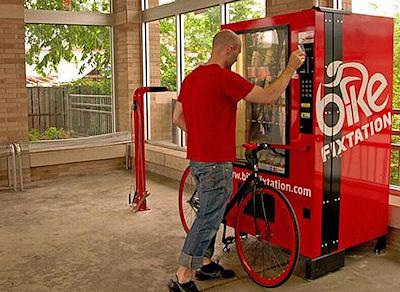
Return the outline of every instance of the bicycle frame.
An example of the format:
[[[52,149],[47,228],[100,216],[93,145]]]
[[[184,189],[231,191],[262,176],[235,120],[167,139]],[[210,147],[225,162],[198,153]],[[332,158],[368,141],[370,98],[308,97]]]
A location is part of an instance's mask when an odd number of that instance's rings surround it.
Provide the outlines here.
[[[263,186],[263,182],[259,179],[258,175],[258,171],[253,170],[252,172],[240,187],[236,193],[232,194],[231,199],[228,203],[224,214],[224,218],[223,222],[225,225],[225,219],[226,217],[236,204],[239,205],[244,196],[252,189]]]

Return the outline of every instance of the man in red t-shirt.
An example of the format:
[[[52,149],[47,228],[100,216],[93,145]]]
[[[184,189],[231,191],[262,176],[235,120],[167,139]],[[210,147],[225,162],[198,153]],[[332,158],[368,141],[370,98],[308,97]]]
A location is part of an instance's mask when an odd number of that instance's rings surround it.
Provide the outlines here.
[[[241,50],[241,42],[239,36],[230,30],[223,30],[215,35],[210,59],[207,63],[196,68],[184,80],[173,115],[173,123],[187,132],[187,157],[190,161],[191,173],[195,180],[200,199],[200,208],[196,218],[186,238],[179,260],[179,267],[176,273],[176,278],[167,283],[170,291],[199,291],[195,284],[191,279],[193,270],[197,270],[196,275],[197,279],[202,280],[218,277],[230,278],[234,276],[234,272],[226,269],[211,260],[214,249],[215,235],[221,223],[226,206],[232,190],[232,163],[235,159],[235,136],[237,103],[243,99],[253,103],[272,104],[283,93],[296,69],[304,62],[305,56],[299,49],[291,54],[288,65],[279,78],[266,88],[262,88],[254,85],[239,75],[229,70],[231,65],[235,63]]]

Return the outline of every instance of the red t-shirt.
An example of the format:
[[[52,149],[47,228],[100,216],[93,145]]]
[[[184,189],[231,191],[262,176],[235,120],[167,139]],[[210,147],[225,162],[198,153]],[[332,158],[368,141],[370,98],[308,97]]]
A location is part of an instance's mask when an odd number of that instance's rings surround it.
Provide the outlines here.
[[[187,130],[187,158],[194,161],[205,162],[217,162],[234,161],[236,157],[235,144],[236,118],[237,102],[244,98],[253,89],[254,85],[239,75],[226,69],[222,68],[216,64],[198,66],[195,70],[184,79],[178,99],[182,104]]]

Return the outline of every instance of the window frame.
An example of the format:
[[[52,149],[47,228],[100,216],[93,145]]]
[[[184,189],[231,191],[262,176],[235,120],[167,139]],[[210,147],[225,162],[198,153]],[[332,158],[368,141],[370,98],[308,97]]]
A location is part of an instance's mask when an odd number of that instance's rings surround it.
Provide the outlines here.
[[[112,80],[112,92],[111,96],[112,100],[112,133],[116,133],[116,111],[115,88],[115,71],[114,28],[113,0],[111,0],[110,7],[110,13],[90,12],[63,11],[43,10],[36,10],[24,9],[24,17],[25,25],[32,24],[44,24],[67,25],[103,26],[110,26],[110,40]]]
[[[217,6],[220,6],[220,26],[229,23],[229,12],[227,4],[239,1],[241,0],[207,0],[203,1],[193,0],[175,0],[175,2],[165,4],[150,8],[148,8],[148,0],[141,0],[142,10],[142,29],[143,73],[143,86],[150,86],[150,61],[147,57],[149,54],[148,23],[170,17],[175,17],[176,33],[176,43],[177,57],[176,61],[177,67],[177,92],[179,92],[182,83],[185,77],[184,48],[184,30],[183,15],[192,12]],[[157,141],[152,141],[150,133],[151,122],[150,101],[148,96],[145,101],[145,140],[150,143],[154,142],[158,145]],[[182,149],[186,147],[186,133],[180,129],[178,129],[179,135],[177,148]]]

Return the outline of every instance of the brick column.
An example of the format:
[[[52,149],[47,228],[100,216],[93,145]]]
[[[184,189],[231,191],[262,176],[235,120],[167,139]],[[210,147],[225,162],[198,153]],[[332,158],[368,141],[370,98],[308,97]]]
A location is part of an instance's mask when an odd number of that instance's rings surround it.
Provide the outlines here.
[[[26,90],[24,38],[25,30],[23,0],[2,0],[0,3],[0,145],[12,143],[20,143],[25,150],[28,139],[27,93]],[[0,186],[3,185],[7,176],[5,159],[1,159],[0,164]],[[29,179],[30,175],[28,155],[24,156],[23,165],[25,177]]]
[[[286,13],[298,11],[311,8],[314,6],[315,0],[267,0],[266,5],[267,16],[271,16],[273,15]]]
[[[134,89],[142,85],[141,25],[140,13],[141,14],[140,0],[114,0],[114,14],[115,18],[114,33],[114,71],[116,107],[115,109],[117,121],[116,130],[121,131],[129,130],[131,100]]]

